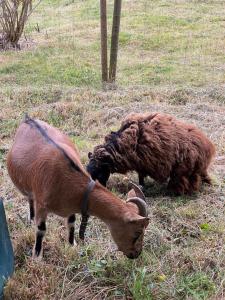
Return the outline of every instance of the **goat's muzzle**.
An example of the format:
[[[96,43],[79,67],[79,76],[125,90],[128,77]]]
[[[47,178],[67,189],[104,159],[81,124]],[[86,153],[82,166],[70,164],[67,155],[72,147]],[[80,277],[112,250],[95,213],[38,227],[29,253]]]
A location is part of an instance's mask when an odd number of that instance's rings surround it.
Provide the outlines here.
[[[137,259],[141,253],[142,252],[138,252],[136,251],[135,253],[131,253],[127,255],[126,254],[127,258],[132,259]]]

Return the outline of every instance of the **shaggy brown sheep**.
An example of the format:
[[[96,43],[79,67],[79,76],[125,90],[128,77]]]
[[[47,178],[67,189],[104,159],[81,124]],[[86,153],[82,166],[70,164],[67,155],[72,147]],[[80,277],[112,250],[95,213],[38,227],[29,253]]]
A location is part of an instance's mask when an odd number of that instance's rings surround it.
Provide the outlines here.
[[[161,113],[132,113],[125,118],[117,132],[113,132],[105,137],[105,144],[96,146],[93,153],[89,153],[89,162],[87,169],[93,179],[97,179],[105,186],[111,173],[120,173],[124,174],[134,170],[139,174],[139,184],[144,185],[144,177],[149,176],[158,182],[162,183],[168,181],[168,188],[176,194],[190,194],[195,191],[198,191],[202,182],[210,183],[210,179],[207,172],[207,169],[215,152],[214,146],[210,140],[196,126],[185,123],[176,119],[173,116]]]

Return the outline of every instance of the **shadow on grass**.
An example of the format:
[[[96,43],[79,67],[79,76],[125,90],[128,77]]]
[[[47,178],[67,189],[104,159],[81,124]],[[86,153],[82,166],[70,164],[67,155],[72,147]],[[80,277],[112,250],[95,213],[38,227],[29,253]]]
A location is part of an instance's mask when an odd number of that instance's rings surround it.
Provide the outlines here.
[[[182,205],[187,203],[192,200],[196,200],[198,197],[198,193],[195,193],[191,195],[184,195],[180,196],[176,195],[172,192],[167,189],[167,184],[160,184],[156,182],[154,182],[148,181],[145,186],[144,189],[144,193],[147,198],[155,198],[166,197],[168,201],[169,199],[173,202],[177,202],[177,204],[181,204]]]
[[[148,204],[149,204],[155,200],[160,201],[162,201],[168,204],[176,204],[176,206],[184,205],[185,204],[192,200],[196,200],[197,199],[199,195],[198,193],[194,193],[193,195],[187,195],[177,196],[167,189],[167,185],[166,183],[162,184],[160,184],[156,182],[149,178],[145,180],[145,185],[143,189],[143,191],[147,199],[146,200]],[[125,196],[128,193],[129,189],[129,181],[133,181],[134,183],[138,183],[136,179],[137,178],[130,178],[125,180],[121,179],[121,175],[115,175],[117,176],[112,176],[107,184],[107,188],[117,195],[121,195],[121,194]]]

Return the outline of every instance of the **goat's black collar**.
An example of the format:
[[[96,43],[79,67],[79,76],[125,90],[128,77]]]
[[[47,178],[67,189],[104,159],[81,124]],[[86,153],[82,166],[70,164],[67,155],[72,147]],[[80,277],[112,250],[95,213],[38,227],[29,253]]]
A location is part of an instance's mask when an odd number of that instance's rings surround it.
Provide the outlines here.
[[[94,189],[95,185],[95,181],[90,178],[90,180],[84,193],[81,204],[81,213],[82,217],[79,232],[79,236],[81,240],[84,240],[84,236],[87,225],[88,219],[89,217],[88,210],[89,196],[93,189]]]

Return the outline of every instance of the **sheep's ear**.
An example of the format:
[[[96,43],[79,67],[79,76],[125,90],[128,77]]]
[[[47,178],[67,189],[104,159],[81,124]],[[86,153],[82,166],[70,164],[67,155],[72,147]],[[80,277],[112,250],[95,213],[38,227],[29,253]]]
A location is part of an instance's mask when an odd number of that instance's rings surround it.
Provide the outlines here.
[[[92,152],[89,152],[88,155],[89,160],[92,156]]]

